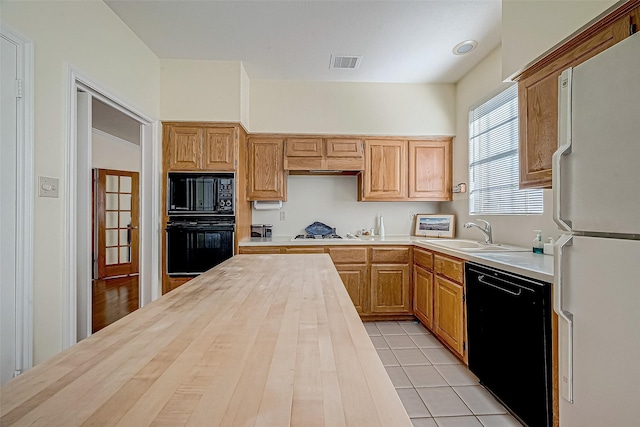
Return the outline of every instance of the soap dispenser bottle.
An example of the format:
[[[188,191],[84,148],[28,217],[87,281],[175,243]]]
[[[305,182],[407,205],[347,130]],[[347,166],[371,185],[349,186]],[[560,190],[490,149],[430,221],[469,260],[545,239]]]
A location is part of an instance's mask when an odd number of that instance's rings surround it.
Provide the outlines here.
[[[532,247],[533,253],[539,254],[543,254],[544,249],[544,245],[542,241],[542,231],[540,230],[533,230],[536,234]]]

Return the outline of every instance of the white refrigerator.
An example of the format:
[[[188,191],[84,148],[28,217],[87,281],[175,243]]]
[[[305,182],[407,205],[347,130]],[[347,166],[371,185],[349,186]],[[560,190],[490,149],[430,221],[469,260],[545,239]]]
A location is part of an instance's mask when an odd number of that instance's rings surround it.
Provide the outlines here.
[[[560,427],[606,426],[623,427],[640,426],[640,34],[635,34],[582,64],[565,71],[559,79],[559,147],[553,158],[554,219],[563,233],[555,247],[554,308],[559,317],[559,351]]]

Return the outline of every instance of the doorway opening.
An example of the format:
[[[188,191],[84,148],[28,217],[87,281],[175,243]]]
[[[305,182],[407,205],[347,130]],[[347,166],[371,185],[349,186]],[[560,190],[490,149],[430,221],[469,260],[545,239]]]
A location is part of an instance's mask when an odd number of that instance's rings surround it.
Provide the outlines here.
[[[31,367],[33,362],[32,268],[33,262],[33,200],[34,196],[33,177],[33,43],[1,23],[0,72],[0,232],[0,385]]]
[[[69,83],[68,164],[66,175],[68,201],[65,214],[67,235],[66,260],[67,289],[64,325],[63,346],[67,348],[120,317],[158,297],[158,255],[159,249],[157,229],[159,214],[157,151],[158,124],[71,68]],[[98,221],[97,203],[100,196],[104,202],[103,219],[102,256],[100,250]],[[94,169],[103,170],[105,177],[103,190],[94,189]],[[125,309],[104,305],[112,302],[118,305],[126,293]],[[135,175],[137,194],[133,194],[132,180]],[[133,204],[140,207],[134,215]],[[122,271],[107,267],[118,265]],[[99,276],[107,271],[108,276]],[[113,187],[114,178],[117,184]]]

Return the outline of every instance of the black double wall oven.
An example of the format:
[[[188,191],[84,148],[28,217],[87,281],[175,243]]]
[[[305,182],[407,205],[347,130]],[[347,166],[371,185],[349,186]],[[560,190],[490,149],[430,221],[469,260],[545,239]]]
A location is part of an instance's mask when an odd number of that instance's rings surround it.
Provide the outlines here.
[[[202,273],[234,255],[235,209],[235,178],[233,173],[206,173],[170,172],[168,176],[167,189],[167,211],[169,218],[166,229],[166,240],[167,244],[166,257],[167,274],[171,276],[193,275]]]

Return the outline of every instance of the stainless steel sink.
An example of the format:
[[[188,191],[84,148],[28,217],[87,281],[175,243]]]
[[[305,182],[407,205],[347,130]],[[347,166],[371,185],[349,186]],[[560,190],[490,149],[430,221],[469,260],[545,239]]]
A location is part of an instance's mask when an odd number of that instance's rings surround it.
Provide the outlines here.
[[[444,239],[421,240],[421,242],[443,247],[464,252],[504,252],[508,251],[515,252],[525,252],[529,249],[512,246],[499,244],[486,244],[481,242],[470,240],[462,239],[442,240]]]

